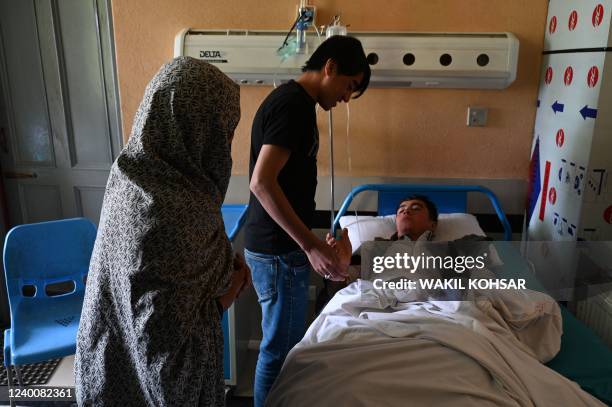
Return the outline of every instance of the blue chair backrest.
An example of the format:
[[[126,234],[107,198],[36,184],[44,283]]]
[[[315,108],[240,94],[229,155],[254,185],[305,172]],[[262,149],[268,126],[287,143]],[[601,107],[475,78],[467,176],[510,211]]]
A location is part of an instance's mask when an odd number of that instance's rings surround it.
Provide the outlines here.
[[[19,302],[38,299],[48,296],[46,292],[49,286],[71,281],[74,283],[74,290],[61,296],[82,295],[84,291],[84,280],[88,271],[91,256],[96,236],[96,227],[92,222],[84,218],[62,220],[20,225],[10,230],[6,237],[4,251],[4,264],[7,289],[11,310],[15,309]],[[31,288],[31,293],[24,294],[24,287]]]

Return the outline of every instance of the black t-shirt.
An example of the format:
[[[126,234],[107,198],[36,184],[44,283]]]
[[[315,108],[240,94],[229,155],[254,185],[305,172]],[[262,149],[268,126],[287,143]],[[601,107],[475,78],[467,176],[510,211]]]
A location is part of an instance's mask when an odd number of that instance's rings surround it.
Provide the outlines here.
[[[317,172],[318,132],[316,120],[315,102],[302,86],[293,80],[274,89],[258,109],[253,122],[251,137],[249,179],[250,179],[263,144],[281,146],[291,151],[288,161],[279,173],[278,181],[289,202],[300,219],[310,228],[315,209],[315,194],[317,182]],[[251,191],[245,227],[245,247],[249,250],[262,253],[280,255],[300,248],[287,233],[271,218]]]

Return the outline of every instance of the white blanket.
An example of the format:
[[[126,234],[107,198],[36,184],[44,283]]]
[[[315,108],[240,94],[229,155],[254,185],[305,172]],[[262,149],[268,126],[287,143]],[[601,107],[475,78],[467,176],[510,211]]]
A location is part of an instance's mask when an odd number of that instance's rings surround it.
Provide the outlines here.
[[[464,406],[482,405],[503,406],[598,406],[604,405],[572,382],[542,364],[552,358],[560,350],[561,318],[558,306],[550,297],[533,291],[503,292],[491,298],[482,297],[474,301],[418,302],[405,303],[398,300],[398,292],[375,290],[369,281],[359,280],[336,294],[308,330],[304,338],[289,354],[281,372],[267,399],[267,406],[434,406],[441,405]]]

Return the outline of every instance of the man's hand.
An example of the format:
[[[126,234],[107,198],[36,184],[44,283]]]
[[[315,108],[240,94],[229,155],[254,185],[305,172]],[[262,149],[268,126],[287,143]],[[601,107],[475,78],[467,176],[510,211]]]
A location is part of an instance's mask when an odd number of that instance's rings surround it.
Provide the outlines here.
[[[310,249],[306,251],[310,264],[316,272],[325,278],[334,281],[344,281],[348,275],[346,268],[341,265],[339,257],[333,248],[318,239]]]
[[[224,310],[229,308],[235,300],[252,282],[250,270],[241,254],[236,253],[233,260],[234,267],[234,271],[231,277],[230,286],[227,292],[218,298],[219,303],[222,305]]]
[[[341,239],[337,240],[328,232],[326,236],[326,241],[329,246],[333,248],[338,255],[341,267],[346,270],[350,264],[352,253],[352,246],[350,240],[348,236],[348,229],[344,228],[342,231]]]
[[[252,192],[272,219],[293,239],[306,254],[314,270],[325,278],[337,281],[343,281],[346,273],[340,265],[338,257],[334,250],[323,241],[316,237],[297,215],[278,182],[278,176],[290,158],[291,153],[289,149],[275,145],[265,144],[262,147],[254,169],[249,186]]]

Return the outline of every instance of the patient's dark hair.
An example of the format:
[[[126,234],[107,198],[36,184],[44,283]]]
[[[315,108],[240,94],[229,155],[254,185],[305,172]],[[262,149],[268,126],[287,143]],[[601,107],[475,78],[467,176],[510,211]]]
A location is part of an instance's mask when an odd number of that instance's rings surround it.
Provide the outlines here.
[[[418,200],[424,203],[428,210],[430,220],[434,222],[438,222],[438,211],[436,206],[427,196],[423,195],[415,194],[416,195],[411,195],[405,198],[400,201],[396,210],[396,214],[402,203],[407,201],[414,200]]]
[[[318,71],[325,66],[326,62],[330,59],[334,60],[337,65],[337,72],[342,75],[351,76],[363,73],[363,79],[355,91],[359,93],[353,98],[357,98],[363,94],[369,85],[371,70],[361,43],[357,38],[346,36],[336,35],[329,38],[319,45],[302,68],[302,72],[311,71]]]

